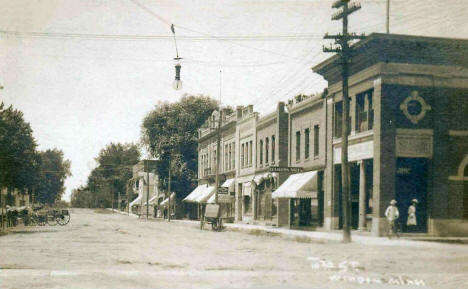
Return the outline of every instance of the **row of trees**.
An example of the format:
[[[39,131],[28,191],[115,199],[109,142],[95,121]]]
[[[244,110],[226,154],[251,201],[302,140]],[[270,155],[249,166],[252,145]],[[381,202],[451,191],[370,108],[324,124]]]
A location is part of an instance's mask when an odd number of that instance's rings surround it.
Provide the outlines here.
[[[137,145],[130,144],[111,143],[103,148],[95,159],[98,165],[93,169],[88,177],[86,185],[73,190],[70,204],[74,207],[88,208],[101,207],[112,207],[112,202],[118,200],[119,196],[126,195],[127,191],[127,181],[132,178],[132,167],[140,160],[140,153]]]
[[[63,151],[56,149],[49,149],[45,151],[37,151],[37,143],[33,135],[33,131],[29,123],[24,120],[23,113],[11,106],[5,107],[4,103],[0,103],[0,189],[8,189],[7,199],[2,199],[3,204],[7,201],[11,191],[15,189],[24,194],[32,191],[34,199],[39,202],[51,204],[58,200],[60,200],[65,190],[64,183],[67,177],[71,175],[70,170],[70,162],[64,159]]]
[[[218,102],[206,96],[200,96],[186,95],[177,102],[172,103],[166,102],[160,102],[144,117],[141,128],[141,144],[110,144],[101,150],[96,159],[98,166],[90,173],[86,185],[74,190],[72,194],[71,204],[75,207],[112,207],[112,200],[117,200],[119,194],[126,195],[126,183],[132,176],[132,166],[138,163],[140,156],[138,147],[144,147],[155,158],[159,160],[156,172],[159,176],[159,189],[165,191],[168,187],[169,165],[171,169],[171,190],[177,193],[178,198],[184,197],[192,190],[197,178],[197,169],[198,159],[197,148],[198,130],[214,110],[218,109]]]

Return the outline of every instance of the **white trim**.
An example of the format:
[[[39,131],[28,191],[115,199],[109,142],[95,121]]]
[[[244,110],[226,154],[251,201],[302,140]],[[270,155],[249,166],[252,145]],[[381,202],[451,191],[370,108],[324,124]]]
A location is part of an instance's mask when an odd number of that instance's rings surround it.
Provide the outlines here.
[[[431,129],[409,129],[397,128],[396,130],[396,134],[401,134],[414,136],[415,135],[428,135],[433,136],[433,130]]]
[[[468,130],[449,130],[448,132],[449,136],[468,136]]]
[[[466,167],[468,164],[468,153],[461,162],[458,168],[458,177],[464,178],[465,177],[464,175],[464,171]],[[467,177],[468,179],[468,176]]]
[[[465,177],[461,176],[450,176],[447,178],[451,181],[468,181],[468,177],[466,175]]]

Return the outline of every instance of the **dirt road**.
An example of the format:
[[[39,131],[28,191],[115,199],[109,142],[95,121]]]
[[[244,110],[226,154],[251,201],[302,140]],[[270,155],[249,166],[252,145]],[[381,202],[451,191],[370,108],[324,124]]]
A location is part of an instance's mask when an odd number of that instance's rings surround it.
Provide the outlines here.
[[[73,209],[70,223],[66,226],[25,228],[0,238],[0,288],[228,288],[448,288],[468,288],[468,245],[447,245],[437,250],[418,248],[366,246],[358,244],[334,244],[304,243],[285,240],[278,237],[259,236],[238,232],[223,232],[201,231],[196,227],[161,221],[146,221],[106,211]]]

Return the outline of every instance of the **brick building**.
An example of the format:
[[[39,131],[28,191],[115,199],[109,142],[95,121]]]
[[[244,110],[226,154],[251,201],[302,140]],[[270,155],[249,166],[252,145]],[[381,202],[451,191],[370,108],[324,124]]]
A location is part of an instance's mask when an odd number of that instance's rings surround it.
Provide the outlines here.
[[[390,201],[396,199],[404,231],[428,233],[432,235],[453,235],[468,234],[468,192],[467,188],[468,138],[468,69],[468,40],[381,34],[372,34],[365,39],[355,44],[355,53],[351,60],[349,84],[350,109],[349,156],[350,164],[353,228],[372,231],[374,235],[382,235],[387,228],[384,212]],[[327,114],[327,150],[325,191],[331,202],[327,202],[331,229],[341,228],[341,179],[340,167],[342,98],[341,85],[341,68],[339,56],[334,56],[312,68],[328,81]],[[406,226],[408,208],[412,199],[417,199],[417,225],[412,227]]]

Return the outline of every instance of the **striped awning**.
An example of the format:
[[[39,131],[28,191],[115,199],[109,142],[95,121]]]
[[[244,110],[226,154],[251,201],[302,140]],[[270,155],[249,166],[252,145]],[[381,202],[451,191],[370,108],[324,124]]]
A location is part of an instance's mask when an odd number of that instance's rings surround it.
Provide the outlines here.
[[[272,193],[272,198],[317,198],[317,171],[308,171],[310,172],[301,173],[290,175],[286,181],[277,189]]]
[[[206,203],[207,201],[215,191],[215,187],[213,186],[209,186],[205,184],[206,185],[200,185],[186,197],[183,201],[187,202],[200,203]]]

